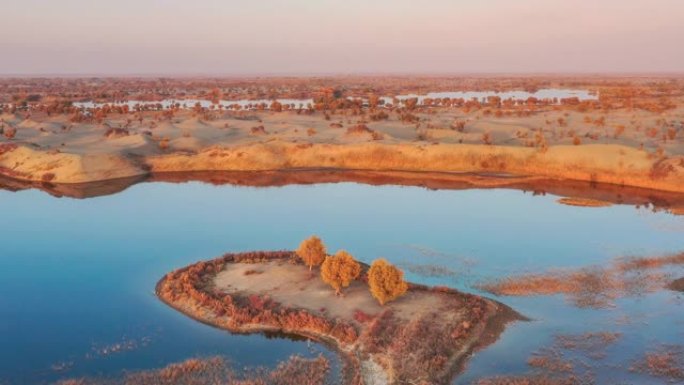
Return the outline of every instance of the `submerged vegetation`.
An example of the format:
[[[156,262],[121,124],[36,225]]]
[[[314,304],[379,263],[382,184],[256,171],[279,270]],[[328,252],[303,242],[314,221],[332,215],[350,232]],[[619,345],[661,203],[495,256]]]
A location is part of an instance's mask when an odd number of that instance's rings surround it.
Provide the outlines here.
[[[293,356],[281,363],[275,369],[261,368],[254,368],[245,371],[237,370],[225,359],[221,357],[215,357],[199,359],[195,358],[186,360],[182,362],[170,364],[161,369],[132,372],[119,379],[113,378],[86,378],[72,379],[59,381],[56,385],[216,385],[323,385],[328,383],[329,363],[325,357],[321,356],[315,359],[306,359],[299,356]]]
[[[496,295],[517,296],[547,295],[564,294],[574,304],[579,307],[601,308],[613,306],[614,300],[625,297],[641,295],[663,289],[672,281],[668,274],[658,270],[669,265],[684,265],[684,253],[660,257],[628,258],[615,259],[610,266],[604,267],[597,266],[574,270],[553,271],[543,274],[531,274],[500,279],[493,282],[478,285],[481,289]]]

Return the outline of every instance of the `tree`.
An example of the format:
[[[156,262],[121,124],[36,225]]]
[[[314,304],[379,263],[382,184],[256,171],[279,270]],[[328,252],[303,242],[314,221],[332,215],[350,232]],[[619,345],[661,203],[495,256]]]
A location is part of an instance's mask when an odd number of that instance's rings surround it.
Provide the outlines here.
[[[408,285],[404,280],[402,271],[384,259],[378,259],[373,262],[368,273],[368,282],[371,293],[378,301],[382,305],[399,297],[407,291]]]
[[[361,268],[359,264],[350,253],[340,249],[335,255],[326,257],[321,267],[321,276],[322,280],[332,286],[335,290],[337,295],[341,295],[341,289],[350,285],[352,281],[360,276]]]
[[[297,250],[297,254],[309,268],[311,272],[313,265],[320,265],[324,260],[326,256],[326,248],[320,238],[314,235],[307,239],[302,242]]]

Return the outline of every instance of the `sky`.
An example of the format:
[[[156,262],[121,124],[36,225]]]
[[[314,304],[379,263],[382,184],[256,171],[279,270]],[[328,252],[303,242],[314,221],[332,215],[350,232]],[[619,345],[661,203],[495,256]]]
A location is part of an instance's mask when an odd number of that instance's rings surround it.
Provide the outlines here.
[[[229,0],[20,0],[0,0],[0,75],[77,74],[110,75],[209,75],[393,73],[430,74],[484,73],[567,73],[684,72],[684,0]]]

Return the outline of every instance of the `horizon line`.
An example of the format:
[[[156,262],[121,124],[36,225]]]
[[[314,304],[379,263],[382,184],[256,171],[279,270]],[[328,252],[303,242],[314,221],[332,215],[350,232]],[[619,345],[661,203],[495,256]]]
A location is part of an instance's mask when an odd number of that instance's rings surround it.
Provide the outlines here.
[[[393,72],[313,72],[303,73],[293,72],[233,73],[184,73],[180,72],[176,73],[167,72],[157,73],[150,72],[132,73],[38,73],[0,73],[0,79],[52,78],[146,78],[207,78],[228,79],[233,78],[237,79],[260,78],[313,78],[322,77],[333,78],[356,77],[415,77],[419,78],[460,77],[559,77],[574,76],[597,77],[653,77],[684,76],[684,71],[616,71],[612,72],[606,71],[517,71],[505,72],[493,71],[489,72],[485,71],[433,72],[405,72],[401,71]]]

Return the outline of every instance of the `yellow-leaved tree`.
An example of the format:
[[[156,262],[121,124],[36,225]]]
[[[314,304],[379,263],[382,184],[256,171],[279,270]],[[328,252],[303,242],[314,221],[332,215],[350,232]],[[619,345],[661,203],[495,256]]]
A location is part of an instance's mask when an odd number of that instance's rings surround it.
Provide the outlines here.
[[[321,267],[321,276],[322,280],[332,286],[335,290],[337,295],[341,295],[341,289],[350,285],[352,281],[360,276],[361,267],[351,254],[343,250],[339,250],[335,255],[326,257]]]
[[[368,272],[368,282],[371,293],[378,301],[382,305],[399,297],[407,291],[408,285],[404,280],[402,271],[384,259],[377,259],[372,264]]]
[[[326,248],[320,238],[314,235],[303,241],[302,242],[296,252],[297,254],[307,266],[309,266],[311,272],[313,265],[320,265],[324,260],[326,256]]]

